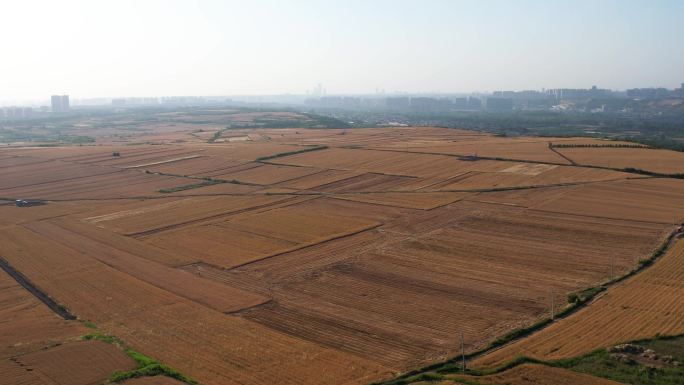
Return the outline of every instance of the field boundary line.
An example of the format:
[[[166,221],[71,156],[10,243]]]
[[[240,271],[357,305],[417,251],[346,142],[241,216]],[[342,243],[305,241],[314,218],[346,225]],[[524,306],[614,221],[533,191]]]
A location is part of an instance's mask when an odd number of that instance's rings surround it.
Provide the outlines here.
[[[492,342],[489,346],[465,355],[466,360],[471,360],[499,350],[534,335],[555,324],[562,321],[593,303],[608,292],[608,290],[621,284],[628,279],[637,275],[652,266],[668,252],[677,239],[676,229],[673,229],[653,251],[651,257],[640,262],[638,266],[621,276],[599,285],[581,290],[582,292],[594,289],[600,289],[586,299],[579,299],[567,306],[551,318],[544,318],[527,327],[514,330]],[[371,383],[374,385],[386,385],[403,384],[402,380],[455,365],[461,362],[463,356],[459,355],[440,362],[404,373],[391,380]],[[506,340],[503,342],[497,341]]]
[[[0,257],[0,267],[9,275],[21,286],[43,303],[51,310],[58,315],[66,320],[75,320],[77,317],[71,313],[66,308],[55,301],[48,295],[37,287],[26,277],[20,272],[10,265],[9,262],[2,257]]]
[[[283,203],[281,199],[274,202],[268,202],[263,204],[216,214],[205,217],[177,223],[138,232],[128,233],[123,235],[135,238],[142,238],[151,235],[184,227],[190,225],[209,221],[221,218],[235,215],[276,205],[279,203]]]
[[[286,250],[251,261],[236,265],[226,269],[221,267],[222,270],[231,270],[239,268],[266,260],[286,254],[312,247],[328,242],[349,237],[369,231],[373,230],[385,224],[383,223],[377,223],[355,231],[349,233],[345,233],[318,241],[310,243],[303,244],[291,249]]]
[[[575,161],[558,151],[555,147],[553,147],[551,142],[549,142],[549,150],[555,153],[568,161],[571,165],[576,166],[578,165]]]

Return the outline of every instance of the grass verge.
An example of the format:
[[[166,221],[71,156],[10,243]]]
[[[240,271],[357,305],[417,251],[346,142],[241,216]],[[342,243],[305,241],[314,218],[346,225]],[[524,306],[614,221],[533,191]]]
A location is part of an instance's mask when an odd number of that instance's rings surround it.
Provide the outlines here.
[[[153,376],[163,376],[170,377],[189,385],[198,385],[197,381],[162,363],[142,353],[127,347],[123,341],[117,337],[99,332],[95,332],[82,337],[83,340],[96,340],[115,345],[123,350],[125,354],[137,362],[138,368],[128,371],[118,371],[113,373],[109,378],[109,382],[120,383],[126,380],[135,378]]]
[[[627,384],[640,385],[684,385],[684,366],[678,364],[655,366],[647,366],[635,361],[625,361],[614,356],[605,349],[599,349],[583,355],[566,359],[548,361],[522,356],[516,358],[498,367],[484,370],[468,370],[465,374],[472,378],[466,379],[459,377],[461,369],[460,367],[422,373],[389,382],[386,384],[399,385],[406,385],[422,381],[429,382],[445,381],[473,385],[478,384],[477,377],[499,374],[523,364],[535,364],[564,369],[607,379]],[[630,342],[653,350],[660,355],[671,355],[679,362],[684,361],[684,335],[676,336],[657,336],[651,339],[638,340]]]

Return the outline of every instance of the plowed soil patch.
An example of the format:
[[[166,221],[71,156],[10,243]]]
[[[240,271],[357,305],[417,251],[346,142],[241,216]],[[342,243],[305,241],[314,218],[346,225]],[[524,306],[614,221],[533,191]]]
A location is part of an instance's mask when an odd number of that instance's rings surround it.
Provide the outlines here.
[[[39,384],[78,385],[91,385],[105,380],[116,371],[124,371],[133,369],[137,367],[137,363],[126,355],[119,349],[113,345],[98,341],[83,341],[70,343],[12,358],[7,361],[11,363],[1,366],[7,366],[10,371],[19,374],[22,370],[27,372],[29,378]],[[20,381],[14,382],[2,382],[8,384],[24,384],[22,377],[17,376]],[[9,369],[14,364],[17,368]]]
[[[651,267],[623,283],[609,290],[604,296],[580,311],[527,338],[478,359],[475,365],[482,366],[496,366],[521,354],[542,359],[554,359],[572,357],[598,349],[637,339],[650,338],[657,334],[666,335],[684,334],[684,242],[679,241],[665,256]]]
[[[0,269],[0,358],[5,358],[30,352],[86,334],[89,331],[78,322],[65,320],[53,312],[44,304],[23,288],[11,277]]]
[[[276,163],[343,170],[362,171],[403,176],[409,176],[429,178],[434,177],[442,177],[447,178],[466,171],[499,171],[514,165],[514,162],[475,161],[471,162],[459,160],[449,156],[407,153],[392,151],[384,151],[334,148],[331,149],[300,154],[277,159]]]
[[[35,184],[21,187],[0,190],[0,194],[7,196],[37,199],[101,199],[158,195],[160,190],[182,185],[197,183],[195,179],[148,174],[137,171],[118,171],[110,173],[99,175],[81,177]]]
[[[601,170],[595,169],[565,166],[559,166],[536,173],[540,168],[526,174],[525,169],[520,169],[520,172],[510,172],[506,171],[489,173],[471,173],[463,178],[458,178],[425,188],[427,190],[445,190],[478,189],[530,186],[539,186],[572,183],[607,181],[625,179],[633,175],[607,170]]]
[[[670,224],[682,222],[684,218],[684,181],[676,179],[644,178],[639,179],[592,184],[584,186],[574,186],[559,188],[549,188],[488,193],[481,193],[464,199],[506,205],[513,205],[531,208],[536,210],[590,216]]]
[[[281,183],[280,186],[297,189],[315,189],[319,186],[321,186],[336,182],[340,180],[346,179],[360,175],[362,172],[347,171],[325,170],[318,173],[287,181]]]
[[[549,313],[552,292],[557,303],[563,303],[567,293],[608,279],[612,263],[616,275],[631,268],[637,259],[649,254],[664,233],[664,227],[658,225],[530,212],[519,209],[468,203],[463,202],[430,211],[405,216],[369,234],[373,241],[370,245],[361,241],[352,247],[353,238],[340,243],[335,254],[330,255],[321,247],[309,251],[330,258],[325,266],[323,259],[309,262],[308,251],[288,254],[267,263],[258,263],[252,268],[268,278],[274,302],[242,312],[242,316],[284,333],[381,362],[388,366],[410,368],[453,355],[459,348],[459,332],[465,331],[467,349],[482,347],[495,336],[528,324]],[[299,265],[285,268],[288,260]]]
[[[188,299],[222,312],[231,312],[256,305],[265,302],[267,298],[214,282],[201,279],[192,274],[162,265],[97,239],[97,232],[90,231],[83,226],[72,224],[67,221],[57,221],[51,222],[43,221],[25,225],[27,228],[45,238],[50,239],[94,258],[114,268],[140,280]]]
[[[336,198],[354,201],[361,202],[398,207],[410,208],[426,210],[431,209],[455,202],[469,194],[456,192],[457,193],[447,192],[443,193],[435,192],[407,193],[393,193],[383,193],[336,195]]]
[[[199,261],[222,267],[232,267],[303,247],[366,230],[380,224],[378,222],[361,219],[355,219],[340,215],[334,206],[326,208],[320,204],[313,206],[306,202],[304,203],[259,212],[239,214],[224,221],[204,226],[185,229],[165,233],[149,238],[148,242],[161,248],[175,251],[188,256],[192,255]]]
[[[116,211],[87,219],[88,221],[124,234],[134,234],[150,232],[157,232],[187,226],[253,208],[271,204],[284,199],[286,197],[270,196],[222,196],[216,197],[186,198],[167,202],[152,203],[135,209]]]
[[[622,169],[628,167],[660,173],[669,174],[684,173],[684,154],[676,151],[653,149],[631,148],[557,148],[556,150],[574,161],[578,164],[587,165],[592,165]]]
[[[320,169],[303,167],[282,166],[274,165],[264,164],[247,170],[241,171],[222,173],[213,175],[214,178],[228,180],[237,180],[243,182],[265,185],[269,185],[317,173]]]
[[[118,336],[137,350],[152,356],[207,385],[251,385],[275,383],[289,385],[309,384],[318,385],[341,384],[363,384],[390,376],[390,370],[376,363],[288,336],[243,319],[223,314],[133,278],[74,250],[44,239],[37,239],[19,229],[8,238],[6,230],[1,234],[0,251],[10,263],[79,316],[93,321],[104,331]]]
[[[458,377],[474,381],[483,385],[577,385],[581,384],[586,385],[618,385],[621,383],[597,377],[560,368],[556,368],[540,365],[526,364],[511,369],[499,374],[479,377],[459,376]]]

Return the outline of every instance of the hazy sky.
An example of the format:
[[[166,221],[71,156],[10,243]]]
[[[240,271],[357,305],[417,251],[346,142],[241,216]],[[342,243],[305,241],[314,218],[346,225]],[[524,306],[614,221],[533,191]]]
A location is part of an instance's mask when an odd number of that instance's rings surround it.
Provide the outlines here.
[[[371,93],[378,89],[413,92],[452,92],[599,86],[618,89],[652,86],[677,87],[684,79],[684,0],[609,0],[541,1],[432,0],[250,1],[42,0],[2,1],[3,20],[0,24],[0,100],[42,99],[54,93],[68,93],[75,97],[168,95],[302,94],[320,82],[331,93]]]

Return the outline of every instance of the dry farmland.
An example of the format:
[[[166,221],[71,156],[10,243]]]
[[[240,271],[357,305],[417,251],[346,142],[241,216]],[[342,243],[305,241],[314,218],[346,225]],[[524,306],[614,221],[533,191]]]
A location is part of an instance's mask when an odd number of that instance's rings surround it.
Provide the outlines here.
[[[483,385],[573,385],[577,384],[592,385],[617,385],[621,383],[584,374],[578,373],[563,369],[539,365],[528,365],[519,366],[500,374],[488,376],[469,378]]]
[[[112,124],[91,145],[36,147],[13,145],[0,149],[0,258],[23,279],[0,272],[0,383],[11,385],[42,383],[67,385],[101,383],[117,370],[132,370],[136,365],[118,346],[80,338],[96,328],[98,333],[115,336],[131,348],[157,360],[204,385],[359,385],[390,379],[401,373],[459,354],[461,332],[466,353],[482,348],[508,332],[528,326],[562,308],[569,293],[600,285],[631,270],[658,247],[684,217],[684,181],[629,172],[631,156],[606,147],[551,148],[548,143],[601,144],[598,140],[571,138],[506,138],[462,130],[426,127],[363,129],[321,129],[307,114],[227,111],[188,115],[172,112],[151,121]],[[482,367],[502,362],[521,352],[542,358],[567,357],[631,338],[684,332],[679,295],[684,245],[680,243],[650,268],[610,289],[596,302],[534,335],[480,358]],[[483,384],[612,384],[604,380],[559,369],[531,365],[476,380]],[[169,378],[151,377],[124,382],[133,385],[179,385]],[[260,129],[266,121],[297,122],[311,128]],[[580,153],[599,152],[611,161],[587,159],[585,168]],[[670,152],[629,148],[633,152],[668,158]],[[65,320],[48,306],[52,302],[77,318]],[[26,208],[14,203],[26,199]],[[137,130],[122,130],[129,123]]]
[[[684,333],[684,286],[682,278],[684,274],[684,243],[679,240],[663,259],[649,269],[614,288],[583,310],[526,339],[484,357],[477,361],[477,365],[486,366],[496,365],[521,354],[544,359],[554,359],[571,357],[594,350],[633,340],[652,337],[657,334],[668,335],[676,335]]]

